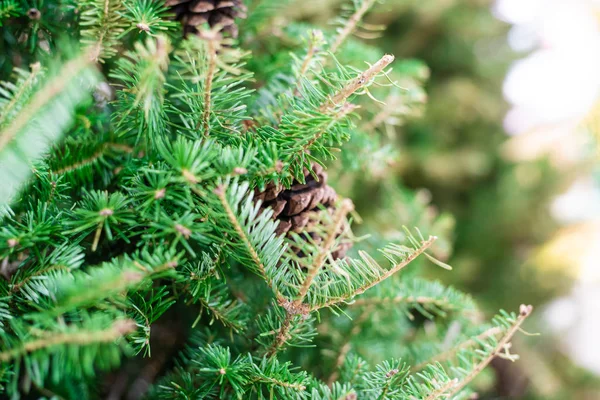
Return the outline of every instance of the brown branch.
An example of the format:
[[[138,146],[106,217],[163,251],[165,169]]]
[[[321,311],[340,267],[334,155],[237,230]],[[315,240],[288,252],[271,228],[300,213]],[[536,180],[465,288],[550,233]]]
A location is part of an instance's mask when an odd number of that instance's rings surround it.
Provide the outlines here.
[[[324,244],[320,248],[312,264],[309,268],[307,276],[299,290],[297,298],[292,302],[284,301],[280,303],[286,311],[286,317],[279,330],[275,340],[267,352],[268,357],[274,355],[287,339],[291,326],[291,322],[294,316],[299,314],[308,315],[308,305],[302,304],[314,280],[320,271],[335,241],[337,235],[344,221],[346,216],[354,207],[350,200],[345,199],[340,206],[333,218],[333,222],[329,228]]]
[[[50,336],[29,342],[24,343],[21,347],[0,352],[0,361],[7,362],[23,355],[29,353],[42,349],[60,345],[86,345],[94,343],[110,343],[119,338],[135,330],[136,326],[135,321],[127,319],[115,321],[111,327],[102,331],[89,331],[69,333],[60,333],[54,336]]]
[[[375,0],[365,0],[363,3],[350,18],[347,23],[338,35],[335,40],[330,49],[331,53],[336,53],[336,52],[346,39],[355,29],[357,25],[363,17],[366,12],[370,9],[375,2]]]
[[[297,299],[295,300],[296,306],[300,305],[303,301],[311,286],[314,280],[320,271],[325,262],[327,257],[330,253],[332,247],[345,219],[346,215],[354,209],[353,203],[348,199],[344,199],[333,217],[333,222],[328,230],[326,238],[308,271],[307,275],[299,291]]]
[[[422,245],[411,254],[403,261],[383,273],[379,278],[360,287],[352,293],[330,300],[320,305],[313,306],[310,310],[311,312],[338,304],[363,293],[378,284],[387,279],[405,267],[426,251],[434,242],[438,237],[431,236],[427,241],[422,242]]]
[[[451,398],[461,391],[465,387],[496,357],[503,351],[514,335],[518,331],[525,320],[531,313],[534,308],[530,305],[521,305],[520,308],[519,315],[514,323],[507,331],[491,353],[473,368],[473,369],[458,385],[454,386],[450,392],[444,396]]]
[[[379,74],[390,64],[395,60],[393,55],[385,54],[382,58],[343,88],[326,103],[321,106],[320,111],[323,112],[327,112],[339,105],[344,103],[348,98],[358,90],[363,87]]]
[[[207,43],[208,65],[204,88],[204,108],[202,120],[203,132],[205,137],[209,137],[210,121],[210,116],[212,104],[212,87],[217,65],[217,43],[218,33],[210,31],[211,32],[203,33]]]
[[[294,316],[291,312],[286,312],[285,318],[279,330],[276,335],[276,337],[274,341],[269,348],[266,353],[267,357],[270,357],[275,355],[279,349],[285,342],[288,338],[288,334],[291,326],[291,322]]]

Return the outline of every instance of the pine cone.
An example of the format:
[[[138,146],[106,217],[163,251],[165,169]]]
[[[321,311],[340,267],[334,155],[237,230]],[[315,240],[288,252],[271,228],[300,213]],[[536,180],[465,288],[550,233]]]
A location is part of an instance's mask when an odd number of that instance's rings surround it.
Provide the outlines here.
[[[198,27],[206,23],[211,27],[218,25],[222,27],[220,31],[224,34],[234,38],[238,37],[238,29],[234,19],[239,18],[245,18],[247,9],[241,0],[166,0],[166,4],[175,14],[177,20],[181,21],[184,28],[184,35],[191,34],[197,34],[199,31]]]
[[[273,218],[279,221],[276,231],[277,235],[288,235],[292,232],[299,233],[306,232],[314,240],[319,242],[320,238],[315,231],[315,224],[320,223],[319,213],[327,212],[333,215],[335,211],[335,203],[337,199],[337,194],[333,188],[327,185],[327,175],[319,164],[314,163],[312,167],[316,180],[311,171],[304,170],[305,184],[295,180],[289,189],[284,189],[272,183],[267,185],[263,192],[255,191],[254,201],[262,200],[261,209],[271,208],[273,212]],[[342,242],[332,253],[333,259],[344,258],[347,251],[351,247],[351,243]],[[301,257],[302,253],[298,250],[296,254]]]

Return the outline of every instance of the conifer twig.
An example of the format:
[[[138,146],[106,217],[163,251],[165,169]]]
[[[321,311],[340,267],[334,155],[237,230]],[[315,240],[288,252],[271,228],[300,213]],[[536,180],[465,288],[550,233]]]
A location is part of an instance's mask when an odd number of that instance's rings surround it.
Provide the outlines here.
[[[405,260],[388,270],[377,279],[362,286],[353,292],[345,295],[314,306],[310,310],[310,312],[333,306],[361,294],[385,280],[387,279],[405,267],[426,251],[435,241],[438,238],[432,235],[428,240],[424,241],[421,246],[408,256]]]
[[[31,71],[28,75],[25,81],[19,86],[19,90],[15,93],[10,100],[0,111],[0,126],[6,117],[10,114],[13,109],[19,102],[21,98],[33,85],[36,79],[41,71],[41,64],[37,62],[31,65]]]
[[[203,32],[202,37],[206,40],[207,44],[208,65],[205,79],[204,92],[204,107],[202,121],[203,133],[205,137],[209,137],[210,121],[210,116],[212,104],[212,87],[217,65],[217,50],[218,32],[214,31]]]
[[[80,161],[74,163],[70,165],[62,167],[52,172],[53,174],[60,175],[74,171],[85,167],[93,164],[101,158],[105,153],[107,149],[114,149],[128,153],[134,152],[132,147],[123,144],[115,143],[104,143],[100,149],[90,156]]]
[[[344,199],[333,217],[333,222],[328,231],[327,236],[323,245],[319,247],[319,251],[312,264],[309,268],[308,273],[299,291],[297,299],[295,301],[296,305],[300,305],[303,301],[311,286],[316,276],[317,276],[331,251],[337,235],[345,219],[346,215],[354,209],[353,203],[348,199]]]
[[[64,270],[68,271],[71,270],[67,267],[59,264],[60,265],[52,265],[42,269],[26,277],[22,280],[10,286],[10,293],[12,294],[17,292],[25,285],[31,280],[38,276],[39,276],[55,271]]]
[[[435,400],[441,396],[446,397],[447,395],[446,393],[450,390],[456,385],[459,383],[458,379],[453,379],[448,381],[444,384],[429,394],[424,400]]]
[[[67,85],[72,82],[73,77],[77,75],[92,64],[88,54],[86,53],[66,63],[61,70],[61,74],[52,79],[43,89],[36,93],[31,101],[17,116],[7,128],[0,133],[0,151],[3,151],[6,147],[34,116],[36,112],[55,98],[55,96],[62,92]]]
[[[218,186],[214,191],[221,203],[227,215],[229,220],[237,233],[242,240],[247,249],[250,254],[253,261],[257,267],[260,274],[267,284],[273,291],[278,302],[285,302],[285,299],[273,284],[272,280],[267,275],[265,267],[256,250],[237,219],[225,195],[225,188],[222,186]]]
[[[507,331],[491,353],[476,365],[469,374],[456,385],[452,389],[448,394],[444,394],[444,397],[451,398],[461,391],[465,387],[497,356],[504,350],[516,332],[518,332],[522,324],[531,313],[534,308],[530,305],[521,305],[520,307],[519,314],[515,322]]]
[[[304,77],[308,71],[312,61],[318,49],[318,45],[322,43],[323,39],[323,33],[318,30],[314,30],[310,36],[309,47],[307,53],[299,70],[295,86],[294,92],[294,96],[298,96],[300,92],[300,88],[302,80],[302,77]]]
[[[299,290],[297,298],[293,301],[287,301],[279,302],[284,308],[286,312],[286,316],[276,336],[275,341],[267,352],[268,357],[274,355],[287,339],[293,317],[300,314],[308,315],[308,306],[302,303],[309,290],[315,278],[318,274],[327,257],[330,253],[336,237],[344,221],[346,216],[354,207],[352,203],[349,199],[345,199],[340,206],[333,218],[333,222],[329,228],[324,244],[319,249],[319,251],[310,267],[303,283]]]
[[[421,371],[428,365],[433,364],[437,362],[443,362],[448,360],[454,356],[458,351],[477,345],[477,343],[488,338],[498,335],[502,333],[502,329],[498,327],[494,327],[487,330],[480,334],[476,337],[468,340],[446,351],[436,355],[436,356],[413,367],[413,370],[417,371]]]
[[[338,92],[327,102],[321,106],[320,111],[322,112],[326,112],[330,111],[337,106],[344,103],[348,98],[358,90],[363,87],[384,70],[387,66],[393,62],[395,57],[389,54],[386,54],[379,60]]]
[[[94,343],[109,343],[135,330],[136,326],[135,321],[127,319],[115,321],[111,327],[102,331],[87,331],[68,333],[60,333],[56,335],[44,337],[40,339],[25,343],[20,347],[0,352],[0,361],[7,362],[20,356],[29,353],[46,348],[59,345],[78,345],[82,346]]]
[[[335,54],[336,52],[346,39],[354,31],[356,27],[368,10],[372,7],[376,0],[365,0],[359,8],[355,12],[350,18],[344,27],[337,36],[335,40],[330,49],[330,52]]]

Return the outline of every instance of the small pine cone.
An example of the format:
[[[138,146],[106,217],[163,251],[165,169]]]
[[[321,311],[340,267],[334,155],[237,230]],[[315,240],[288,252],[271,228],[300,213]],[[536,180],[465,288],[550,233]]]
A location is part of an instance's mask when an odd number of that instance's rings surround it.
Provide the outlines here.
[[[277,235],[289,235],[293,233],[307,233],[315,241],[321,240],[315,232],[315,226],[321,219],[318,214],[322,212],[326,212],[332,215],[336,212],[334,205],[337,199],[337,194],[333,188],[327,185],[327,175],[319,164],[314,163],[311,171],[304,169],[305,182],[294,181],[289,189],[285,189],[272,183],[268,184],[263,191],[255,191],[254,201],[261,201],[261,209],[270,208],[273,212],[273,218],[279,221],[276,231]],[[331,253],[335,259],[344,258],[347,251],[351,246],[351,242],[343,242]],[[295,252],[300,257],[304,256],[299,250]]]
[[[166,4],[175,14],[177,20],[181,21],[184,29],[184,35],[199,33],[199,27],[204,24],[208,24],[211,28],[218,25],[221,27],[220,32],[230,37],[236,38],[238,35],[238,29],[235,20],[238,18],[245,18],[247,9],[241,0],[166,0]]]

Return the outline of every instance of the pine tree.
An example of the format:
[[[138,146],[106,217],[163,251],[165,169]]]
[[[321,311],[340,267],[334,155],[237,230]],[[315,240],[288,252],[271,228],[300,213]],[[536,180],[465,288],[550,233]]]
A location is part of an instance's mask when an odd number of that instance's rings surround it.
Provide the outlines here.
[[[15,66],[13,77],[0,90],[0,170],[5,183],[2,190],[0,313],[0,372],[3,394],[16,398],[29,395],[62,398],[145,397],[151,399],[193,398],[430,399],[465,399],[474,391],[473,381],[496,356],[516,360],[509,343],[533,309],[523,305],[517,313],[501,312],[487,325],[470,296],[416,276],[414,261],[425,257],[441,267],[450,268],[429,254],[438,238],[407,228],[397,243],[384,244],[375,239],[362,242],[351,233],[351,222],[357,218],[351,199],[331,197],[326,204],[309,203],[317,216],[308,230],[299,225],[285,235],[279,234],[274,207],[259,195],[275,187],[295,197],[297,188],[325,180],[321,170],[328,165],[372,165],[366,150],[378,147],[360,118],[370,121],[381,111],[381,98],[392,98],[402,91],[397,82],[410,78],[409,68],[392,71],[394,58],[352,38],[375,1],[354,0],[334,31],[296,23],[280,26],[276,18],[284,2],[268,0],[248,4],[248,18],[239,25],[239,40],[222,34],[220,24],[196,27],[198,35],[182,35],[165,3],[146,0],[64,1],[47,1],[35,22],[25,27],[13,20],[28,16],[18,1],[1,2],[0,15],[8,39],[22,33],[32,38],[44,26],[44,42],[4,42],[3,66]],[[82,49],[57,39],[60,26],[75,27]],[[352,242],[359,242],[346,258],[338,252]],[[14,60],[34,61],[28,71]]]

